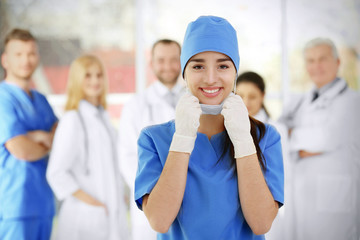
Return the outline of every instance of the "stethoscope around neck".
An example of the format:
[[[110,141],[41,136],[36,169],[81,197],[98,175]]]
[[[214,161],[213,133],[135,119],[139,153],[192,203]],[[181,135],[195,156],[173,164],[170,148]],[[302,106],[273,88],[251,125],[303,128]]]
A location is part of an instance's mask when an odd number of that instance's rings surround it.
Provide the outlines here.
[[[81,124],[82,129],[83,129],[85,143],[84,141],[85,148],[84,163],[84,172],[86,176],[90,175],[89,162],[89,153],[90,149],[89,144],[89,136],[85,123],[84,118],[80,111],[80,109],[79,109],[76,111]],[[109,136],[110,141],[111,143],[111,147],[113,155],[113,160],[115,164],[116,167],[117,165],[117,161],[115,157],[116,156],[116,152],[115,148],[114,143],[111,138],[111,132],[107,125],[105,123],[100,113],[99,111],[98,116],[103,124]]]

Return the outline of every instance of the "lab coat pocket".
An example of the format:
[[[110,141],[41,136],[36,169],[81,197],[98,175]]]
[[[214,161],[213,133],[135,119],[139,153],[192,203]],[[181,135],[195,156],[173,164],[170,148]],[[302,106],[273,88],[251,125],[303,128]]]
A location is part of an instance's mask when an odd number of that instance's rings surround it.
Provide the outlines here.
[[[79,230],[78,234],[79,238],[77,239],[98,240],[104,240],[108,239],[108,233],[109,223],[108,216],[104,207],[98,206],[94,206],[83,202],[79,202],[79,209],[77,218],[78,222]]]
[[[320,175],[317,179],[317,190],[316,207],[319,212],[338,213],[348,213],[353,211],[355,205],[356,195],[356,189],[353,187],[355,186],[353,180],[350,176],[342,175]]]

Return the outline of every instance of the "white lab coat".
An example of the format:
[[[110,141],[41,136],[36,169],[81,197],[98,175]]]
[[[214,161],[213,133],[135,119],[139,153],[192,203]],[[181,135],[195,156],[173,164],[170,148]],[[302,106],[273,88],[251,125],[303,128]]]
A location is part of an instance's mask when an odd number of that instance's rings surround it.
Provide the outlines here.
[[[116,137],[115,131],[111,125],[108,113],[101,108],[97,108],[83,99],[78,106],[85,125],[87,134],[86,135],[76,110],[66,112],[59,123],[54,139],[52,151],[50,157],[47,173],[47,178],[49,183],[58,199],[63,201],[59,214],[57,232],[55,235],[57,240],[119,240],[128,239],[129,232],[126,217],[126,207],[123,190],[123,181],[117,166],[117,159],[115,145]],[[107,213],[104,207],[92,206],[77,199],[71,195],[79,189],[84,191],[103,203],[107,206]],[[86,149],[85,136],[87,136],[88,149]],[[87,162],[85,158],[87,155]]]
[[[358,240],[360,236],[360,192],[359,177],[360,173],[359,140],[359,95],[346,87],[346,82],[341,79],[337,83],[318,97],[315,101],[311,103],[313,95],[311,91],[298,100],[289,105],[281,118],[292,131],[290,138],[290,150],[293,167],[291,186],[292,190],[290,218],[292,223],[290,239],[297,240],[312,240],[319,239],[336,240],[341,239]],[[300,159],[298,154],[299,150],[305,150],[309,152],[321,152],[321,155]]]
[[[122,173],[129,187],[131,192],[130,211],[131,215],[132,235],[133,240],[156,239],[156,233],[150,226],[143,212],[137,208],[134,199],[134,186],[138,162],[137,147],[137,140],[142,129],[147,126],[162,123],[171,120],[175,118],[175,108],[168,103],[164,96],[169,92],[169,89],[159,81],[157,81],[150,86],[143,94],[137,95],[126,103],[122,111],[119,128],[118,151]],[[170,90],[174,93],[176,102],[184,92],[183,83],[179,82]]]

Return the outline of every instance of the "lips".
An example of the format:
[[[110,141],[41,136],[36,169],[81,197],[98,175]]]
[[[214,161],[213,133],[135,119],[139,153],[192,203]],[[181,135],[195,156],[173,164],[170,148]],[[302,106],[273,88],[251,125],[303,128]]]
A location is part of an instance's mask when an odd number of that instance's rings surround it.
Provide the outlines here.
[[[210,90],[206,89],[202,89],[204,92],[209,93],[215,93],[219,91],[220,89],[219,88],[217,89]]]
[[[200,88],[204,96],[205,95],[207,97],[215,97],[220,94],[220,93],[222,89],[223,88],[217,87],[212,87],[210,88]]]

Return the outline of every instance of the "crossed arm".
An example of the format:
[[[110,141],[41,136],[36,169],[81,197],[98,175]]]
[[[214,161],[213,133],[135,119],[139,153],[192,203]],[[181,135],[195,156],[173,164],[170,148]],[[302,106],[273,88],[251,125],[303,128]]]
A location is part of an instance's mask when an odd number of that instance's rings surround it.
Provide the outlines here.
[[[57,123],[55,123],[52,128],[50,132],[39,130],[31,131],[24,135],[20,135],[10,139],[5,144],[5,146],[9,152],[13,155],[18,159],[20,159],[31,162],[36,161],[48,154],[51,148],[53,139],[57,125]]]

